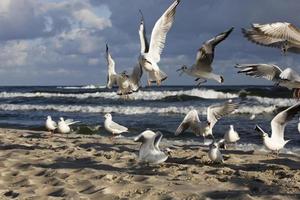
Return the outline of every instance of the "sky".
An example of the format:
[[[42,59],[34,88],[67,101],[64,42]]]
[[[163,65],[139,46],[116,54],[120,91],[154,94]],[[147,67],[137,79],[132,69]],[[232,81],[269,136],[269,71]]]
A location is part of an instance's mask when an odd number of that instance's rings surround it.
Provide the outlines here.
[[[116,71],[120,73],[124,70],[131,71],[137,62],[140,50],[138,31],[140,19],[139,9],[141,9],[144,15],[148,38],[150,38],[152,28],[157,20],[173,0],[0,0],[0,85],[81,85],[96,84],[105,85],[107,72],[105,56],[105,43],[109,44],[111,53],[116,63]],[[231,27],[235,27],[234,31],[227,39],[217,46],[213,66],[215,72],[223,75],[225,80],[224,85],[265,84],[271,84],[267,81],[236,74],[237,70],[233,67],[236,63],[273,63],[283,67],[291,67],[300,72],[300,55],[290,53],[282,57],[279,50],[256,45],[246,40],[241,33],[241,28],[247,28],[252,23],[290,22],[300,27],[299,13],[300,5],[299,0],[182,0],[177,9],[175,21],[167,36],[166,45],[161,57],[159,65],[168,75],[168,79],[162,84],[167,85],[195,85],[194,78],[185,75],[179,76],[176,70],[183,64],[190,65],[194,63],[197,50],[205,41]],[[142,85],[146,85],[146,76],[144,75]],[[209,80],[209,85],[218,83]]]

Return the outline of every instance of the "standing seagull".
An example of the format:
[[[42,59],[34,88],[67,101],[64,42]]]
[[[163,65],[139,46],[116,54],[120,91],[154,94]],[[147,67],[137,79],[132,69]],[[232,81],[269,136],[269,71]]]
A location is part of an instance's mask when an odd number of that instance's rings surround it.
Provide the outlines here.
[[[135,142],[140,142],[142,143],[140,147],[139,154],[139,159],[141,162],[157,164],[161,163],[167,160],[168,156],[167,154],[160,150],[159,145],[160,142],[163,136],[161,132],[154,133],[154,132],[150,130],[146,130],[136,137],[134,139]]]
[[[252,24],[252,28],[247,30],[242,28],[242,32],[247,39],[252,42],[260,45],[270,47],[279,48],[283,54],[285,56],[286,52],[290,52],[299,54],[300,52],[300,31],[297,27],[290,23],[284,22],[275,22],[277,23],[261,24]]]
[[[225,142],[229,144],[230,143],[236,143],[239,139],[240,141],[239,133],[238,135],[237,131],[234,130],[234,126],[232,125],[230,125],[230,127],[228,131],[226,132],[224,136]]]
[[[47,119],[45,125],[48,131],[50,131],[50,134],[51,132],[52,134],[57,127],[57,123],[56,122],[52,120],[51,116],[47,116]]]
[[[272,151],[276,151],[278,156],[279,151],[291,140],[284,140],[284,130],[287,123],[289,121],[300,111],[300,103],[290,107],[276,115],[271,122],[271,127],[272,133],[270,138],[267,133],[262,130],[263,129],[256,125],[255,130],[262,136],[263,140],[263,142],[266,148]]]
[[[63,134],[67,134],[70,133],[71,129],[70,130],[70,125],[80,122],[78,121],[74,121],[71,119],[64,120],[64,118],[62,117],[60,117],[60,121],[58,123],[58,131]]]
[[[118,135],[124,132],[128,132],[128,128],[118,124],[112,120],[112,115],[109,113],[108,113],[104,115],[105,121],[104,120],[104,125],[105,129],[109,132],[112,133],[112,137],[115,137],[113,136]]]
[[[116,92],[120,95],[125,95],[125,96],[134,92],[138,91],[140,86],[140,79],[142,75],[142,68],[139,63],[134,67],[131,75],[128,75],[126,71],[122,72],[121,74],[117,74],[115,70],[115,63],[111,55],[108,50],[108,46],[106,43],[106,55],[108,70],[107,84],[107,88],[111,89],[114,85],[118,86],[118,92]]]
[[[275,82],[275,84],[290,89],[294,89],[294,93],[293,96],[299,98],[300,79],[300,75],[294,70],[290,68],[285,68],[287,69],[283,70],[278,66],[273,64],[236,64],[236,66],[235,67],[239,69],[238,73],[242,73],[253,77],[261,77],[271,81]]]
[[[184,65],[179,69],[176,71],[183,71],[179,74],[185,73],[189,75],[190,76],[196,77],[195,81],[199,81],[198,85],[204,83],[208,80],[206,79],[211,79],[221,83],[225,82],[223,76],[219,75],[213,73],[212,65],[214,58],[214,51],[216,46],[221,42],[226,39],[233,30],[233,26],[232,28],[225,32],[219,34],[213,38],[205,42],[202,46],[198,51],[196,57],[196,63],[191,66],[192,67],[186,67],[188,66]],[[200,80],[203,79],[203,81]]]
[[[205,122],[201,122],[198,116],[198,112],[195,110],[191,110],[185,117],[182,122],[177,129],[175,133],[175,137],[176,136],[182,133],[187,129],[190,127],[192,130],[197,136],[202,135],[204,138],[210,135],[211,136],[213,137],[212,129],[219,119],[223,118],[222,117],[231,113],[238,107],[238,103],[233,103],[230,101],[223,104],[218,104],[212,105],[207,108],[207,121]]]
[[[224,161],[224,160],[219,148],[220,148],[220,144],[221,146],[224,142],[224,139],[221,139],[221,140],[217,142],[214,139],[213,141],[209,146],[209,150],[208,155],[211,161],[215,163],[223,163]]]
[[[155,24],[151,34],[151,38],[149,48],[148,47],[148,42],[146,36],[143,17],[140,26],[139,32],[141,43],[142,49],[141,54],[139,57],[139,62],[142,67],[148,72],[148,85],[151,85],[151,82],[156,82],[159,86],[168,76],[159,68],[158,63],[160,60],[160,56],[164,48],[167,34],[171,27],[174,21],[175,17],[176,8],[180,1],[181,0],[175,0],[173,3],[163,14],[157,21]]]

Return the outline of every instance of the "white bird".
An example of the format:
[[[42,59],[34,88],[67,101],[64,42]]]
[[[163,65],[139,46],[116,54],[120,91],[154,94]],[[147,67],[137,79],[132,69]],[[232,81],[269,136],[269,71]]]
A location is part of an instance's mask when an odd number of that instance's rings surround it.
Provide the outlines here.
[[[167,160],[168,156],[167,154],[160,150],[159,145],[160,142],[163,136],[161,132],[154,133],[154,132],[150,130],[146,130],[140,134],[136,137],[134,139],[135,142],[140,142],[142,143],[139,150],[139,155],[138,157],[141,162],[156,164],[162,163],[163,162]]]
[[[71,119],[64,120],[64,118],[62,117],[60,117],[60,121],[58,123],[58,131],[63,134],[67,134],[71,132],[70,125],[80,122],[78,121],[74,121]]]
[[[141,43],[141,54],[139,57],[139,62],[142,67],[148,72],[148,85],[151,85],[151,82],[156,82],[160,86],[161,82],[167,78],[167,75],[159,68],[158,63],[160,61],[160,57],[165,45],[166,38],[167,34],[171,27],[173,23],[175,18],[176,8],[180,1],[181,0],[175,0],[173,3],[163,14],[156,22],[152,31],[151,36],[150,44],[148,49],[148,42],[146,36],[143,17],[140,26],[139,32]]]
[[[215,163],[223,163],[224,161],[223,156],[220,151],[220,144],[221,146],[224,142],[224,139],[221,139],[221,140],[217,142],[218,141],[213,140],[213,141],[209,146],[209,148],[208,155],[211,161]]]
[[[235,143],[239,140],[240,140],[239,134],[234,130],[234,126],[232,125],[231,124],[229,130],[225,133],[224,138],[226,143]]]
[[[298,131],[300,134],[300,119],[299,117],[298,127]]]
[[[278,155],[279,151],[291,140],[285,140],[284,137],[284,130],[287,123],[289,121],[300,111],[300,103],[290,107],[279,113],[275,116],[271,122],[271,128],[272,132],[271,137],[265,132],[257,125],[256,124],[255,130],[259,132],[263,139],[263,142],[266,148],[272,151],[276,151]]]
[[[112,115],[109,113],[108,113],[104,115],[105,120],[104,122],[104,126],[107,131],[111,133],[112,133],[112,137],[114,137],[114,135],[118,135],[124,132],[128,132],[128,128],[118,124],[112,120]]]
[[[212,64],[214,59],[214,55],[215,47],[221,42],[226,39],[233,30],[233,26],[232,28],[225,32],[219,34],[213,38],[205,42],[198,51],[196,57],[196,63],[191,66],[192,67],[186,67],[188,66],[184,65],[179,69],[176,71],[181,71],[180,75],[184,74],[185,73],[190,76],[196,77],[195,81],[199,81],[198,85],[204,83],[209,79],[214,80],[220,83],[224,83],[224,79],[223,76],[213,73]],[[203,79],[202,81],[200,80]]]
[[[114,86],[118,86],[118,92],[116,92],[120,95],[127,95],[138,91],[140,86],[140,81],[143,71],[142,72],[142,67],[138,64],[134,67],[132,72],[129,76],[126,71],[122,72],[121,74],[117,74],[115,70],[115,63],[111,55],[108,50],[108,46],[106,43],[106,56],[108,69],[107,84],[107,88],[111,89]]]
[[[298,88],[300,88],[300,75],[294,70],[290,68],[285,68],[287,69],[283,70],[278,66],[273,64],[236,64],[236,66],[235,67],[239,69],[238,73],[242,73],[249,76],[256,77],[260,77],[272,81],[277,85],[288,88],[289,89],[295,89],[294,92],[294,97],[299,97],[298,92],[299,92]]]
[[[47,119],[45,125],[47,130],[51,132],[50,133],[54,132],[55,129],[57,129],[57,123],[56,122],[52,120],[51,116],[47,116]]]
[[[263,46],[272,47],[281,49],[281,50],[284,55],[288,52],[296,53],[300,54],[300,31],[297,27],[290,23],[284,22],[274,22],[276,23],[262,24],[252,24],[252,28],[247,30],[242,28],[242,32],[247,39],[252,42]]]
[[[256,117],[255,113],[254,115],[253,113],[249,118],[250,120],[254,120]]]
[[[182,133],[187,129],[190,127],[194,133],[198,136],[201,135],[205,138],[205,137],[209,136],[213,137],[212,129],[219,119],[223,118],[222,117],[231,113],[238,107],[238,103],[233,103],[229,101],[222,104],[216,104],[212,105],[207,108],[207,121],[205,122],[201,122],[198,116],[198,112],[195,109],[190,111],[185,117],[182,122],[177,129],[175,133],[175,137],[176,136]]]

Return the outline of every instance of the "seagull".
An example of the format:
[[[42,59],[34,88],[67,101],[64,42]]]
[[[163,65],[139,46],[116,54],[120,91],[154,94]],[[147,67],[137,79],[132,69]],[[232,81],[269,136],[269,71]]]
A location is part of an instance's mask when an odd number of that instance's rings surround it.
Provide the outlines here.
[[[217,140],[213,140],[213,141],[209,146],[209,148],[208,155],[211,161],[215,163],[223,163],[224,161],[224,160],[219,148],[220,148],[220,144],[221,145],[225,142],[224,139],[222,139],[217,142],[215,141]]]
[[[80,122],[78,121],[74,121],[71,119],[64,120],[64,118],[62,117],[60,117],[60,121],[58,123],[58,131],[63,134],[67,134],[70,133],[71,129],[70,130],[70,125]]]
[[[299,103],[290,107],[279,113],[275,116],[271,122],[271,128],[272,132],[271,137],[260,127],[256,124],[255,130],[262,136],[265,147],[270,150],[273,151],[277,152],[277,156],[279,152],[290,140],[284,140],[284,130],[287,123],[289,121],[300,111],[300,103]]]
[[[138,64],[134,67],[131,75],[128,75],[126,71],[124,71],[120,74],[117,74],[115,70],[115,63],[111,55],[108,50],[108,46],[106,43],[106,55],[108,70],[107,84],[107,88],[111,89],[114,85],[118,86],[118,90],[117,94],[121,95],[121,96],[130,94],[139,90],[140,84],[140,80],[143,72],[140,64]]]
[[[47,119],[45,125],[47,130],[51,132],[49,133],[53,133],[54,131],[57,127],[57,123],[56,122],[52,120],[51,116],[47,116]]]
[[[140,142],[142,143],[140,147],[139,154],[139,160],[142,162],[148,163],[157,164],[161,163],[167,160],[168,156],[167,154],[160,150],[159,145],[160,142],[163,136],[161,132],[154,133],[154,132],[150,130],[146,130],[140,134],[136,137],[134,139],[135,142]]]
[[[128,128],[118,124],[112,120],[112,115],[109,113],[108,113],[104,115],[105,120],[104,122],[104,126],[107,131],[111,133],[112,133],[112,137],[114,137],[114,135],[118,135],[124,132],[128,132]]]
[[[148,72],[148,85],[150,86],[152,82],[156,82],[158,86],[162,84],[160,83],[166,79],[168,79],[166,73],[159,68],[158,63],[160,61],[160,57],[165,45],[166,38],[167,34],[171,27],[173,23],[175,18],[176,8],[180,1],[181,0],[175,0],[170,6],[156,22],[153,28],[151,35],[150,45],[149,45],[146,37],[146,33],[144,25],[143,15],[139,29],[139,33],[141,44],[141,54],[139,57],[139,62],[142,67]]]
[[[234,130],[234,126],[232,125],[230,125],[230,129],[225,133],[224,138],[226,143],[235,143],[239,140],[240,140],[239,134]]]
[[[222,104],[216,104],[212,105],[207,108],[207,121],[205,122],[201,122],[198,116],[198,112],[194,109],[189,112],[188,113],[185,117],[182,122],[177,129],[175,133],[175,137],[176,136],[182,133],[187,129],[190,127],[196,136],[202,135],[204,138],[210,136],[214,139],[213,135],[212,130],[217,121],[222,118],[222,117],[231,113],[238,107],[238,103],[233,103],[229,101]]]
[[[264,46],[270,47],[279,48],[283,54],[285,56],[286,52],[290,52],[299,54],[300,52],[300,29],[298,28],[294,25],[290,23],[286,22],[274,22],[276,23],[260,24],[252,24],[252,28],[247,30],[242,28],[242,32],[245,37],[250,41],[257,44]]]
[[[256,117],[255,113],[254,115],[253,113],[249,118],[250,120],[254,120]]]
[[[299,117],[298,128],[297,126],[298,129],[299,134],[300,132],[300,119]]]
[[[233,30],[233,26],[232,28],[225,32],[219,34],[213,38],[205,42],[198,51],[196,57],[196,63],[191,66],[192,67],[186,67],[188,66],[184,65],[179,69],[176,71],[181,71],[180,76],[184,73],[188,74],[189,76],[196,77],[195,81],[199,81],[198,85],[207,82],[207,78],[208,79],[214,80],[220,83],[224,83],[224,79],[223,76],[219,75],[213,73],[212,64],[214,59],[214,55],[215,47],[221,42],[226,39]],[[203,79],[203,81],[200,80]]]
[[[236,64],[236,66],[235,67],[239,69],[238,73],[242,73],[253,77],[260,77],[275,82],[275,85],[285,87],[289,89],[294,89],[294,91],[293,96],[299,98],[299,94],[300,82],[300,75],[294,70],[290,68],[285,68],[287,69],[283,70],[278,66],[273,64]]]

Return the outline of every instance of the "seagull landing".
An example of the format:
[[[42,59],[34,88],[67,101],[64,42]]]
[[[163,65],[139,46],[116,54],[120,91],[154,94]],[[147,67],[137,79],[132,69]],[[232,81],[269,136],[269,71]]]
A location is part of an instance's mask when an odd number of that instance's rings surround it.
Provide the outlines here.
[[[112,137],[115,137],[113,136],[118,135],[124,132],[128,132],[128,128],[118,124],[112,120],[112,115],[108,113],[104,115],[105,120],[104,122],[104,126],[107,131],[111,133],[112,133]]]
[[[139,159],[141,162],[157,164],[161,163],[167,160],[168,157],[169,156],[159,149],[159,144],[163,136],[161,132],[154,133],[154,132],[150,130],[146,130],[136,137],[134,139],[135,142],[140,142],[142,143],[140,147],[139,154]]]
[[[156,82],[159,86],[168,76],[159,68],[158,63],[160,61],[160,57],[165,45],[166,38],[167,34],[172,26],[175,18],[176,8],[180,2],[180,0],[175,0],[170,6],[156,22],[152,31],[151,35],[150,46],[148,43],[146,36],[145,25],[143,17],[142,18],[139,31],[141,46],[141,54],[139,57],[139,62],[142,67],[148,72],[148,85],[151,85],[152,82]]]
[[[56,128],[57,130],[57,123],[56,122],[52,120],[51,116],[47,116],[47,119],[45,125],[47,130],[51,132],[49,133],[53,133]]]
[[[191,128],[195,135],[199,136],[200,135],[204,137],[204,138],[209,136],[213,137],[212,129],[219,119],[220,119],[224,116],[228,115],[234,111],[238,106],[238,104],[237,103],[233,103],[230,101],[223,104],[218,104],[212,105],[207,108],[207,118],[206,122],[201,122],[198,116],[198,112],[195,110],[191,110],[185,117],[182,122],[177,129],[175,133],[175,137],[176,136],[184,132],[186,129]]]
[[[300,103],[299,103],[295,105],[290,107],[276,115],[271,122],[271,126],[272,132],[271,137],[260,127],[256,124],[255,130],[262,136],[263,140],[263,142],[266,148],[272,151],[277,151],[277,155],[279,152],[290,140],[284,140],[284,130],[287,123],[289,121],[300,111]]]
[[[300,75],[294,70],[290,68],[285,68],[287,69],[283,70],[278,66],[273,64],[236,64],[236,66],[235,67],[239,69],[238,73],[242,73],[243,74],[254,77],[260,77],[272,81],[277,85],[288,88],[289,89],[294,89],[294,97],[299,98],[300,96],[298,93],[300,86]]]
[[[286,52],[290,52],[299,54],[300,52],[300,31],[297,27],[290,23],[284,22],[275,22],[277,23],[263,24],[252,24],[252,28],[247,30],[242,28],[242,32],[244,36],[245,37],[250,41],[256,44],[269,47],[279,48],[284,56],[285,54],[286,56]]]
[[[78,121],[74,121],[71,119],[64,120],[64,118],[62,117],[60,117],[60,121],[58,123],[58,131],[63,134],[67,134],[71,132],[70,125],[80,122]]]
[[[143,71],[142,72],[142,68],[138,63],[133,69],[132,74],[128,75],[126,71],[122,72],[121,74],[117,74],[115,70],[115,63],[111,55],[108,50],[108,45],[106,45],[106,56],[108,69],[107,84],[107,88],[111,88],[114,86],[118,86],[118,90],[117,94],[123,96],[128,97],[128,95],[139,90],[140,85],[140,81]]]
[[[227,31],[219,34],[213,38],[205,42],[199,50],[198,50],[196,58],[196,63],[190,67],[188,67],[184,65],[179,69],[176,71],[181,71],[180,75],[184,73],[185,73],[190,76],[196,77],[195,81],[199,81],[198,85],[204,83],[209,79],[214,80],[220,83],[224,83],[224,79],[223,76],[219,75],[213,73],[212,65],[214,58],[214,51],[216,46],[221,42],[226,39],[233,30],[235,28],[232,28]]]

